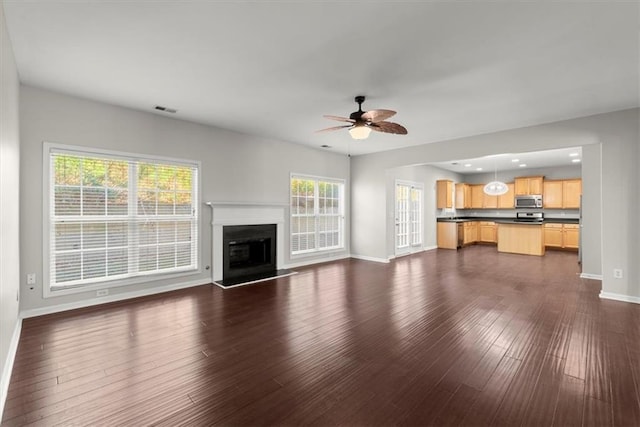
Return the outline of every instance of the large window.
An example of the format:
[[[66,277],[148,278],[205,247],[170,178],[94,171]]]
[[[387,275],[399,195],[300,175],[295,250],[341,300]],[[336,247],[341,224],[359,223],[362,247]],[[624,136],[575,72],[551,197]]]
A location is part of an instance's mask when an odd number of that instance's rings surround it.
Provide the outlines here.
[[[48,198],[45,202],[45,264],[48,268],[45,286],[52,294],[56,291],[93,285],[123,284],[135,281],[130,279],[145,276],[192,271],[198,268],[198,163],[135,157],[120,153],[93,152],[47,144],[45,148]]]
[[[310,253],[320,251],[344,248],[344,181],[292,175],[291,180],[291,254],[297,254]]]

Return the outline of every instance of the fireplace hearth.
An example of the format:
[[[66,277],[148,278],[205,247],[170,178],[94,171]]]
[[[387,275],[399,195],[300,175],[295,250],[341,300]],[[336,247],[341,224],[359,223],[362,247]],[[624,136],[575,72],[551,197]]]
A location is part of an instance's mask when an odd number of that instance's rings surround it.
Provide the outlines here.
[[[215,282],[224,287],[228,287],[267,279],[290,274],[290,270],[277,270],[277,224],[258,224],[256,225],[235,225],[223,227],[222,245],[223,279]]]

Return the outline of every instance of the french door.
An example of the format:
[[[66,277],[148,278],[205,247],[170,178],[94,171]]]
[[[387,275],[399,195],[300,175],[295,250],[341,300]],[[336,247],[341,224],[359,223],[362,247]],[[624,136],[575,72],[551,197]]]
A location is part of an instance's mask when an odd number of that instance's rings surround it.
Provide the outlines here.
[[[423,185],[417,183],[402,181],[396,181],[395,198],[395,224],[396,228],[395,237],[395,252],[396,256],[411,253],[422,249],[423,223]]]

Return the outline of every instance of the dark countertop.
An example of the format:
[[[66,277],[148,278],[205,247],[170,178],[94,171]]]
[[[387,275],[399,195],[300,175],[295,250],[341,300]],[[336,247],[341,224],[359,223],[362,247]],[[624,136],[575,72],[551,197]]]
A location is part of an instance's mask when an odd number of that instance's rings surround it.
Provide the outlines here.
[[[453,218],[439,217],[436,222],[453,222],[457,223],[461,222],[478,221],[489,221],[501,223],[532,224],[529,222],[525,222],[515,221],[515,217],[457,217]],[[543,223],[575,224],[579,224],[579,220],[574,218],[545,218]]]

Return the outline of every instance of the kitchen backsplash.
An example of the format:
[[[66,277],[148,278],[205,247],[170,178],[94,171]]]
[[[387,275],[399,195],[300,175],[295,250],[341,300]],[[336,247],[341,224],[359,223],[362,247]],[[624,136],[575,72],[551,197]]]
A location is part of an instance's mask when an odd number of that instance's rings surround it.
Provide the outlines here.
[[[534,211],[538,212],[541,210],[517,209],[480,209],[476,210],[472,209],[454,209],[447,208],[443,209],[440,209],[437,216],[441,218],[462,217],[493,217],[516,218],[516,212],[521,212]],[[545,218],[554,218],[579,219],[579,210],[575,209],[567,209],[563,210],[553,209],[541,209],[544,214]]]

